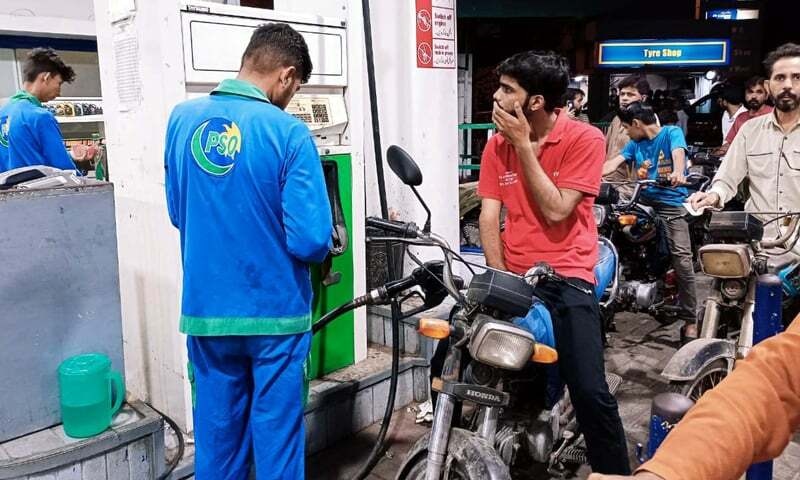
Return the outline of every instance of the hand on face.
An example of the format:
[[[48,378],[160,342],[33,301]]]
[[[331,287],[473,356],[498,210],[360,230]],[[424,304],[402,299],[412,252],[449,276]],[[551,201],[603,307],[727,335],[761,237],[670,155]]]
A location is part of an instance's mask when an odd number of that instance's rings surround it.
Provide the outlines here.
[[[529,123],[523,112],[519,102],[514,102],[514,111],[516,116],[509,113],[502,109],[496,101],[493,106],[492,119],[496,126],[498,131],[513,145],[517,147],[523,146],[530,143],[531,128]]]

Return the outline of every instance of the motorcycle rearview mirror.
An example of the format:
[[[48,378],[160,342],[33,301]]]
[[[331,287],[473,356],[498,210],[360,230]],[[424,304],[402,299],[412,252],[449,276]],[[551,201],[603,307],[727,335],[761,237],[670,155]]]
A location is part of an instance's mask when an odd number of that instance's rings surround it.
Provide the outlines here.
[[[392,170],[401,180],[405,184],[409,186],[414,187],[421,185],[422,181],[422,174],[418,166],[411,156],[403,149],[396,145],[391,145],[387,151],[387,162]]]
[[[422,182],[422,174],[417,164],[407,152],[397,145],[391,145],[387,151],[387,161],[391,169],[405,185],[409,186],[422,205],[426,212],[427,216],[426,222],[423,229],[423,233],[430,233],[431,214],[430,210],[416,189]]]

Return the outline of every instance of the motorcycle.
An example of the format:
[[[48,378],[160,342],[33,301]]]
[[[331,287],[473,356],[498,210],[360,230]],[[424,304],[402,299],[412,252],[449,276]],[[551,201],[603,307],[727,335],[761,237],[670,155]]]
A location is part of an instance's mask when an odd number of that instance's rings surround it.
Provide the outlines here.
[[[439,248],[444,260],[423,262],[407,248],[405,253],[418,266],[410,275],[387,283],[329,312],[313,328],[315,333],[343,313],[367,305],[398,303],[399,316],[406,318],[439,305],[449,295],[457,304],[448,320],[420,319],[418,333],[429,338],[449,341],[443,372],[430,386],[438,395],[431,431],[412,447],[397,475],[397,479],[481,478],[510,480],[510,468],[530,460],[542,463],[554,474],[561,474],[568,465],[586,463],[585,449],[568,392],[565,388],[555,389],[547,398],[544,392],[548,375],[539,364],[554,364],[558,357],[555,349],[542,343],[532,332],[538,330],[518,321],[544,305],[533,308],[535,286],[541,282],[563,282],[565,288],[583,288],[561,277],[545,264],[538,264],[523,276],[469,263],[453,251],[445,240],[431,231],[429,219],[421,230],[415,224],[367,217],[367,226],[387,233],[368,241],[401,243],[410,246]],[[422,180],[421,172],[411,157],[396,145],[387,150],[387,162],[396,175],[413,190]],[[612,293],[616,260],[612,255],[597,276],[606,280],[595,288],[596,299]],[[474,274],[467,290],[463,292],[463,281],[452,273],[456,259],[472,271],[473,265],[483,269],[484,273]],[[466,402],[474,406],[463,428],[454,426],[456,408]],[[414,296],[422,297],[422,305],[403,311],[403,301]],[[612,395],[622,382],[620,377],[608,374],[607,381]]]
[[[745,357],[753,346],[755,292],[758,276],[767,273],[775,273],[783,282],[783,298],[784,320],[791,320],[797,309],[800,280],[800,259],[792,250],[800,237],[800,214],[783,214],[778,218],[791,219],[782,235],[775,239],[763,239],[764,225],[752,212],[712,212],[708,233],[714,242],[700,248],[699,253],[704,274],[714,278],[710,293],[698,316],[699,338],[688,343],[678,350],[665,366],[662,374],[670,383],[671,389],[696,401],[706,392],[718,384],[733,369],[735,361]]]
[[[670,187],[670,181],[666,178],[637,180],[630,200],[620,201],[613,185],[604,183],[593,207],[597,227],[600,234],[611,241],[619,253],[620,269],[618,287],[613,301],[604,306],[604,315],[610,319],[618,311],[643,312],[648,313],[661,323],[671,323],[681,310],[678,301],[677,276],[671,268],[671,258],[664,228],[653,207],[642,204],[639,200],[642,191],[649,186]],[[689,222],[693,252],[696,256],[696,246],[702,244],[706,234],[705,217],[690,217]],[[702,191],[708,186],[709,177],[698,174],[690,174],[687,178],[692,189]],[[612,326],[614,320],[607,320]]]

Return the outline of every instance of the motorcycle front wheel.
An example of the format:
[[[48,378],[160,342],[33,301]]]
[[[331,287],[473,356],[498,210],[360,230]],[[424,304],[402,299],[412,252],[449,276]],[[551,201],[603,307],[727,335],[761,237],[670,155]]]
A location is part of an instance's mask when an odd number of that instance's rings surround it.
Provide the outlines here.
[[[710,363],[703,368],[693,380],[678,382],[670,382],[670,391],[679,393],[687,397],[696,402],[706,393],[718,385],[729,373],[727,362],[721,359]]]
[[[445,464],[440,478],[444,480],[511,480],[508,468],[493,448],[484,440],[474,433],[463,429],[453,428],[450,433]],[[430,433],[428,433],[418,440],[409,452],[406,460],[399,471],[396,480],[424,480],[426,475],[428,449]]]

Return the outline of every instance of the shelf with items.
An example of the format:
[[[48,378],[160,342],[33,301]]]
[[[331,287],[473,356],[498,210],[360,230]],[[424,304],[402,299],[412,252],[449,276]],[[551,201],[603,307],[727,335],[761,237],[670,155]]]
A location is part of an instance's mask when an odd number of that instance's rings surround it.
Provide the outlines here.
[[[57,122],[65,124],[70,123],[80,123],[103,122],[104,118],[102,114],[97,115],[86,115],[74,117],[60,117],[56,116]]]
[[[61,97],[46,103],[42,106],[52,112],[59,123],[72,123],[103,122],[102,116],[103,112],[102,99],[97,97],[88,98],[76,97]]]

